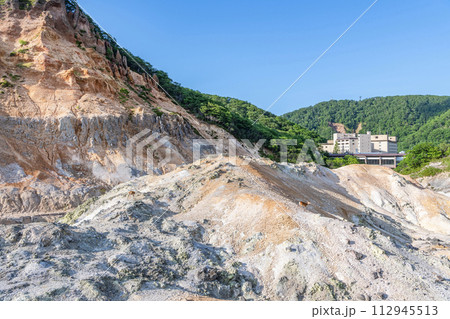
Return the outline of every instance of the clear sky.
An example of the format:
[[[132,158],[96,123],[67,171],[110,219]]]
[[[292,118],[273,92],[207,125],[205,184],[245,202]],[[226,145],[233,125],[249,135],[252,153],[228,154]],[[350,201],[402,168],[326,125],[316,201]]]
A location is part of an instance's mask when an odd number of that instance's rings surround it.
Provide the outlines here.
[[[151,63],[154,67],[166,71],[172,79],[187,87],[207,93],[238,98],[252,103],[265,109],[371,4],[372,0],[156,0],[77,0],[122,46]],[[450,95],[450,0],[380,0],[347,34],[290,92],[271,109],[274,114],[281,114],[331,99],[356,99],[377,96],[416,94]]]

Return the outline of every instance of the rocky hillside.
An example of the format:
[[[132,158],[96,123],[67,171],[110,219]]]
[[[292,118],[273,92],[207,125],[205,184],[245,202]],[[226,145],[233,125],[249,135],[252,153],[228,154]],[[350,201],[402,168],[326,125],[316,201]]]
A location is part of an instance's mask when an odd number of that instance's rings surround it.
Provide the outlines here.
[[[192,140],[200,137],[213,140],[224,138],[247,139],[256,144],[261,138],[267,140],[262,150],[266,156],[277,159],[279,148],[270,144],[268,140],[283,138],[298,139],[298,145],[290,147],[290,160],[297,157],[305,140],[310,139],[320,142],[318,134],[260,109],[249,103],[234,99],[208,95],[186,88],[171,80],[165,72],[155,69],[150,64],[122,48],[71,0],[5,0],[0,2],[0,123],[3,129],[0,134],[0,224],[9,218],[46,219],[60,215],[93,196],[98,196],[117,184],[145,174],[146,170],[139,163],[146,163],[147,154],[134,154],[130,160],[126,148],[132,137],[144,130],[158,134],[153,142],[164,144],[154,153],[155,165],[153,172],[159,174],[172,170],[179,164],[192,161]],[[237,151],[240,155],[248,154],[246,148],[238,142]],[[163,164],[167,152],[171,152],[171,162]],[[201,152],[212,153],[212,147]]]
[[[162,158],[168,148],[172,153],[172,161],[154,173],[172,170],[177,165],[192,160],[192,139],[201,137],[208,138],[231,137],[227,132],[212,125],[204,125],[180,107],[172,102],[158,86],[158,78],[139,74],[130,69],[127,59],[117,51],[111,56],[111,44],[100,37],[90,19],[78,10],[69,10],[64,0],[32,1],[9,0],[0,2],[0,127],[0,219],[11,218],[21,218],[39,215],[43,218],[53,214],[60,214],[94,196],[98,196],[110,187],[144,173],[135,163],[140,160],[145,162],[146,154],[138,154],[130,160],[126,155],[126,146],[131,137],[145,129],[158,134],[157,141],[167,136],[169,140],[156,153],[155,158]]]
[[[441,159],[433,161],[424,167],[417,173],[410,175],[416,178],[419,183],[424,187],[431,189],[436,192],[443,194],[450,197],[450,157],[446,157]]]
[[[294,165],[280,165],[269,161],[253,160],[246,166],[247,159],[210,158],[177,169],[163,176],[143,177],[118,186],[100,198],[87,202],[58,223],[38,223],[1,227],[0,296],[1,300],[203,300],[207,299],[252,300],[448,300],[450,296],[449,202],[447,197],[422,188],[410,179],[400,176],[387,169],[361,165],[350,166],[333,171],[312,164]],[[306,207],[299,202],[309,203]]]

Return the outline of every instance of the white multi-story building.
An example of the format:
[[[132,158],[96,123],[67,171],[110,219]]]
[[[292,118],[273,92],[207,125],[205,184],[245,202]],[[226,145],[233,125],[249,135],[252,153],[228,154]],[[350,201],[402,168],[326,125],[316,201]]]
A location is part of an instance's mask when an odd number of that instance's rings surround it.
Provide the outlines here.
[[[337,144],[339,151],[339,153],[357,153],[359,150],[359,143],[358,138],[356,134],[339,133],[335,133],[333,137],[334,142],[335,140],[335,145]]]
[[[333,154],[334,153],[342,154],[345,153],[355,154],[379,152],[384,153],[398,153],[397,144],[397,138],[386,135],[371,135],[370,130],[367,134],[345,133],[333,133],[333,140],[328,140],[328,142],[321,145],[323,151]]]

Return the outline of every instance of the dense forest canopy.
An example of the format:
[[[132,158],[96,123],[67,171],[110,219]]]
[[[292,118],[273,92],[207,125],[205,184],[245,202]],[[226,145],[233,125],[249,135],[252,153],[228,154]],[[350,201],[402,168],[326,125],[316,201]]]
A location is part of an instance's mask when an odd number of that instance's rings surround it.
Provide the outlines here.
[[[422,142],[427,142],[436,144],[441,142],[446,143],[450,143],[450,109],[443,114],[434,117],[427,121],[425,125],[421,126],[417,131],[409,135],[408,135],[407,139],[404,144],[406,148],[411,148],[416,145]]]
[[[301,125],[311,130],[316,130],[321,137],[330,139],[333,131],[329,123],[340,123],[345,125],[348,131],[352,132],[357,130],[359,125],[362,124],[362,133],[370,131],[374,134],[388,134],[397,136],[399,140],[399,150],[406,150],[421,142],[441,143],[450,141],[450,97],[444,96],[394,96],[390,97],[376,97],[360,101],[348,100],[334,100],[298,110],[284,115],[285,118]]]

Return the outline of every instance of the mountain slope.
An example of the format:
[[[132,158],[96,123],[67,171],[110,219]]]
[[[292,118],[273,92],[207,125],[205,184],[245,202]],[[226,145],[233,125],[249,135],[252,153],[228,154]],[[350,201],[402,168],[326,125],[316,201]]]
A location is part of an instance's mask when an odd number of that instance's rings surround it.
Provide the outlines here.
[[[57,214],[80,204],[88,198],[99,194],[110,187],[140,174],[133,160],[126,157],[126,143],[132,136],[147,128],[163,136],[171,136],[171,146],[180,156],[174,158],[174,165],[190,159],[189,137],[196,138],[201,130],[200,124],[194,120],[181,108],[175,105],[157,88],[156,80],[133,72],[127,65],[127,61],[117,54],[112,62],[104,54],[108,46],[106,42],[96,37],[87,18],[79,14],[75,15],[67,12],[64,1],[36,1],[24,7],[22,1],[3,1],[0,6],[0,73],[1,79],[0,110],[0,121],[2,129],[0,133],[0,203],[1,217],[12,216],[22,217],[31,214]],[[165,110],[156,114],[149,103]]]
[[[78,15],[84,15],[99,38],[107,43],[106,57],[112,61],[116,55],[126,58],[129,69],[144,76],[149,75],[157,78],[159,86],[180,105],[199,120],[219,126],[240,140],[247,139],[254,143],[262,139],[268,140],[264,145],[267,152],[262,151],[266,156],[277,157],[278,147],[271,145],[269,140],[282,138],[295,139],[299,141],[298,146],[289,146],[293,153],[298,154],[306,139],[313,139],[317,142],[323,141],[316,132],[308,130],[294,123],[256,107],[247,102],[227,97],[221,97],[204,94],[198,91],[183,87],[180,83],[173,81],[166,72],[156,69],[148,62],[134,55],[126,49],[119,47],[113,38],[92,21],[90,17],[80,11],[75,1],[71,0],[65,0],[67,10],[69,14]],[[241,110],[249,110],[244,112]],[[257,116],[250,116],[252,114]]]
[[[450,109],[450,97],[440,96],[394,96],[392,97],[379,97],[367,99],[360,101],[346,100],[323,102],[311,107],[304,108],[285,114],[284,117],[305,127],[312,130],[317,130],[321,137],[329,139],[333,131],[330,126],[334,123],[340,123],[346,126],[349,131],[361,130],[363,132],[370,131],[374,134],[383,134],[387,132],[399,138],[399,150],[406,150],[417,143],[427,141],[429,133],[433,143],[450,142],[448,134],[444,134],[448,125],[448,115],[442,115]],[[426,123],[441,115],[445,118],[437,119],[426,127],[422,133],[417,133]]]
[[[133,158],[128,158],[126,147],[131,138],[144,130],[157,134],[156,142],[168,137],[169,141],[155,152],[155,173],[161,174],[193,159],[193,139],[204,138],[218,146],[220,139],[250,139],[253,143],[260,139],[283,138],[297,138],[302,141],[309,137],[318,138],[317,134],[306,130],[290,130],[297,125],[269,114],[262,116],[284,123],[282,127],[269,127],[254,121],[229,107],[222,101],[214,101],[210,96],[182,87],[170,79],[166,73],[155,69],[148,63],[121,48],[70,0],[32,1],[9,0],[0,2],[0,126],[0,219],[14,217],[22,218],[34,214],[61,214],[91,197],[102,193],[115,185],[146,173],[138,164],[147,161],[147,154],[133,154]],[[277,148],[266,142],[268,154],[276,157]],[[237,143],[238,155],[248,154],[243,144]],[[160,167],[166,153],[171,152],[171,161]],[[165,91],[172,95],[182,107],[169,98]],[[207,149],[201,152],[213,152]]]
[[[407,139],[404,144],[403,144],[405,148],[412,148],[413,146],[422,142],[437,143],[443,142],[444,143],[450,143],[450,110],[446,111],[446,112],[434,117],[429,120],[415,132],[407,136]]]

